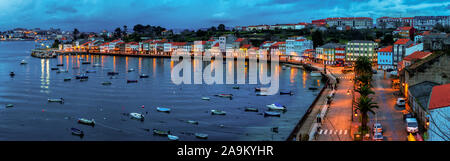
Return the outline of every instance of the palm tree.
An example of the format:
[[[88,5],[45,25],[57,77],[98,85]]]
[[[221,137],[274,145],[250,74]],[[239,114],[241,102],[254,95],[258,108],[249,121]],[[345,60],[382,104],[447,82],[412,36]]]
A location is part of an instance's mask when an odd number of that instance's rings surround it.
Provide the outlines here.
[[[355,90],[357,92],[362,96],[360,97],[366,97],[370,95],[371,94],[375,94],[375,93],[371,88],[369,85],[365,85],[363,86],[362,86]]]
[[[355,83],[360,83],[361,86],[369,85],[367,86],[372,87],[371,80],[372,82],[372,74],[363,74],[359,76],[356,79]]]
[[[361,96],[356,103],[356,108],[361,114],[361,126],[363,131],[368,129],[367,122],[368,124],[368,112],[371,112],[372,114],[376,114],[375,113],[372,109],[374,108],[378,108],[378,106],[376,102],[373,102],[372,98],[370,97],[364,96],[366,97]]]
[[[371,62],[369,58],[365,56],[361,56],[363,57],[358,57],[357,61],[355,63],[355,73],[358,75],[369,74],[369,72],[371,76],[372,72],[372,66]]]

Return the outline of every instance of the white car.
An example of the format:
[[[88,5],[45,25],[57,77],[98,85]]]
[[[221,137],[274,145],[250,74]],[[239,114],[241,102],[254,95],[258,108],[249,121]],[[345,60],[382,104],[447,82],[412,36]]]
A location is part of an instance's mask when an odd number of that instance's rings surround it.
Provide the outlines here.
[[[396,104],[398,106],[405,106],[405,98],[398,98]]]
[[[407,124],[406,131],[409,133],[415,133],[419,131],[417,120],[414,118],[407,118],[406,120]]]

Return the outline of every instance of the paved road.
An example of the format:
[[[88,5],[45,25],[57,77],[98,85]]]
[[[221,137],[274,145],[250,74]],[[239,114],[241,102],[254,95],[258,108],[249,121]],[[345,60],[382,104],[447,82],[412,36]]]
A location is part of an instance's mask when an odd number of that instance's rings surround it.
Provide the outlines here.
[[[389,141],[403,141],[407,140],[407,134],[405,128],[406,124],[403,120],[403,112],[406,108],[400,108],[395,105],[397,97],[392,94],[397,90],[391,88],[390,78],[389,79],[387,74],[385,79],[384,75],[382,71],[379,71],[378,74],[374,74],[373,77],[374,80],[373,85],[374,92],[376,93],[374,96],[374,100],[378,103],[379,107],[378,109],[375,109],[377,114],[375,115],[370,114],[371,122],[370,120],[369,126],[371,126],[378,120],[379,123],[381,123],[384,129],[384,140]]]

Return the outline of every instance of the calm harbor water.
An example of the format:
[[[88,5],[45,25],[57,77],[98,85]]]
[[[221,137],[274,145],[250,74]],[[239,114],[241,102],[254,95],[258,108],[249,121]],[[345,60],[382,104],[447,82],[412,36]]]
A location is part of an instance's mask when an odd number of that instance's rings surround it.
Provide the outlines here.
[[[121,140],[166,141],[168,137],[156,136],[151,133],[151,129],[170,130],[172,134],[179,136],[180,140],[199,140],[191,133],[204,133],[209,135],[208,140],[244,140],[248,141],[271,140],[285,140],[294,127],[317,95],[319,91],[311,91],[307,87],[316,86],[322,86],[320,78],[310,77],[308,73],[296,68],[278,69],[279,74],[280,90],[285,91],[291,90],[296,93],[292,96],[286,95],[256,96],[254,88],[262,85],[208,85],[204,84],[196,85],[175,85],[171,80],[171,70],[174,65],[169,59],[111,56],[97,56],[93,55],[73,56],[60,56],[55,59],[38,59],[30,56],[30,50],[35,47],[35,42],[0,42],[0,140],[94,140],[98,141]],[[279,103],[287,106],[288,110],[279,117],[263,117],[262,112],[267,109],[265,105],[274,103]],[[63,81],[67,77],[73,77],[88,70],[96,70],[96,73],[88,73],[89,80],[81,82],[75,78],[70,81]],[[143,122],[131,119],[123,114],[132,112],[148,113]],[[82,117],[96,120],[95,127],[78,124],[77,119]],[[73,127],[83,130],[86,135],[82,138],[72,135],[69,129]],[[47,98],[65,98],[65,104],[53,103],[48,103]],[[209,111],[213,109],[223,110],[227,112],[225,116],[211,115]],[[50,69],[61,63],[65,65],[59,68],[70,71],[67,73],[59,73]],[[172,108],[171,113],[163,113],[155,111],[158,106]],[[220,93],[233,94],[233,99],[221,98],[213,96]],[[244,112],[245,107],[253,107],[258,108],[260,112]],[[80,56],[93,63],[81,65]],[[109,71],[120,72],[113,78],[107,75]],[[101,85],[102,81],[111,81],[113,85],[107,86]],[[187,120],[195,120],[200,123],[196,125],[186,123]],[[139,83],[127,83],[126,79],[137,79]],[[148,74],[150,78],[138,78],[141,73]],[[28,64],[20,66],[20,60],[26,60]],[[12,78],[8,75],[12,70],[17,75]],[[278,133],[271,131],[272,127],[279,127]],[[203,96],[210,97],[210,101],[201,100]],[[14,104],[13,108],[6,108],[5,104]],[[232,86],[239,86],[241,89],[233,89]],[[92,67],[97,63],[103,67]],[[132,67],[135,71],[127,72]]]

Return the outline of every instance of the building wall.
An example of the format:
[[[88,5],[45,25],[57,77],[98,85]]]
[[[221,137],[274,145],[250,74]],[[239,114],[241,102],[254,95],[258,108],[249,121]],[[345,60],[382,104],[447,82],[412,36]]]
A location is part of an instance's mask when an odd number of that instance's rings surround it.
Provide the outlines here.
[[[407,56],[417,51],[423,51],[423,43],[419,43],[421,44],[417,44],[411,47],[407,48],[406,48],[405,52],[405,56]]]
[[[372,62],[376,63],[377,61],[377,57],[376,48],[378,48],[378,44],[374,42],[348,42],[346,46],[346,61],[349,62],[355,62],[359,56],[367,56],[371,58]]]
[[[377,58],[378,64],[378,68],[381,69],[394,69],[393,60],[393,53],[391,52],[378,52],[377,57],[378,55],[378,60]]]

